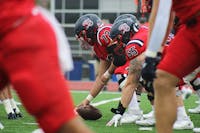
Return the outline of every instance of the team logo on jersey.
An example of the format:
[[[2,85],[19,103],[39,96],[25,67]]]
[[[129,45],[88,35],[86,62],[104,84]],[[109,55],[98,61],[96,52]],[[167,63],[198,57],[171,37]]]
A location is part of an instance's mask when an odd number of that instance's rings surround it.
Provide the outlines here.
[[[130,26],[129,26],[125,23],[124,23],[120,25],[118,29],[120,32],[121,30],[123,34],[126,32],[130,31]]]
[[[132,58],[138,55],[138,53],[137,49],[133,46],[126,50],[126,53],[129,58]]]
[[[93,22],[88,18],[87,19],[83,21],[82,25],[86,28],[86,31],[89,27],[93,26]]]

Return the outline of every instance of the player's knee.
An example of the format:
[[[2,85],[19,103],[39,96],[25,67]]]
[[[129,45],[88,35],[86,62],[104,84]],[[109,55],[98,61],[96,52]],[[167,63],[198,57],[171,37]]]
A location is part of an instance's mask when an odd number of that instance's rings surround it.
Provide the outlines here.
[[[156,79],[155,77],[154,82],[153,84],[154,88],[156,91],[161,93],[162,91],[162,93],[171,92],[175,92],[175,89],[179,81],[179,79],[175,76],[167,72],[161,70],[157,70],[156,75]]]

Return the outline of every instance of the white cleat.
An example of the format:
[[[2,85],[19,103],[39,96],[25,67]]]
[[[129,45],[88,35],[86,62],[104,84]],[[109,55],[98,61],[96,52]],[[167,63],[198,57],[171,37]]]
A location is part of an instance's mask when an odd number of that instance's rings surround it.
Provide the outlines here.
[[[154,111],[152,109],[152,111],[146,114],[143,114],[143,118],[146,119],[154,117]]]
[[[31,133],[44,133],[44,131],[40,128],[35,130]]]
[[[185,117],[184,119],[180,120],[176,120],[173,126],[173,129],[178,130],[182,130],[193,129],[194,127],[193,123],[190,119],[189,117]]]
[[[200,104],[200,100],[198,100],[194,102],[197,104]]]
[[[0,121],[0,128],[1,130],[5,128],[4,127],[2,123]]]
[[[193,128],[193,132],[196,133],[200,133],[200,128]]]
[[[191,88],[186,86],[183,86],[181,90],[182,94],[182,97],[184,100],[189,98],[193,92]]]
[[[154,126],[156,122],[155,121],[155,117],[149,117],[151,118],[143,119],[139,120],[135,122],[137,125],[144,126]]]
[[[124,124],[133,123],[137,120],[141,119],[142,118],[142,114],[143,114],[141,110],[136,110],[138,111],[129,111],[124,113],[120,121],[120,124]]]
[[[190,109],[187,110],[189,111],[187,112],[196,114],[200,113],[200,103],[196,108]]]

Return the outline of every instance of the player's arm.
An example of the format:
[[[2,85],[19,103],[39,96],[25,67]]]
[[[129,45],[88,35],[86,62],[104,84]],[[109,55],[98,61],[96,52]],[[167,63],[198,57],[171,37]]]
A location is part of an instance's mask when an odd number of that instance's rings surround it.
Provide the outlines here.
[[[99,70],[97,71],[99,71],[93,86],[91,90],[90,91],[90,92],[87,97],[83,100],[81,104],[84,105],[86,105],[90,103],[99,93],[105,84],[106,84],[109,79],[107,80],[107,81],[103,80],[102,81],[102,76],[106,74],[108,78],[110,78],[111,75],[107,70],[109,67],[111,63],[108,61],[100,59]]]
[[[142,77],[146,82],[146,83],[151,82],[152,82],[155,77],[155,73],[156,67],[158,63],[160,58],[157,57],[157,54],[163,44],[167,38],[172,26],[174,16],[172,12],[171,11],[172,0],[167,0],[169,1],[163,0],[155,0],[153,3],[153,8],[152,13],[150,19],[150,29],[148,39],[148,44],[147,49],[145,53],[146,57],[145,59],[145,63],[143,64],[143,68],[141,73]]]
[[[113,72],[111,71],[109,71],[109,69],[111,65],[111,63],[107,61],[103,60],[100,60],[99,73],[97,77],[94,85],[90,92],[90,94],[94,97],[96,97],[99,93],[105,84],[107,83],[111,76]]]
[[[150,24],[150,29],[148,39],[148,46],[145,54],[149,57],[156,57],[157,53],[159,50],[161,46],[165,41],[170,31],[173,20],[173,15],[171,11],[172,0],[167,0],[169,1],[163,0],[154,0],[153,5],[153,9],[150,18],[149,22]]]

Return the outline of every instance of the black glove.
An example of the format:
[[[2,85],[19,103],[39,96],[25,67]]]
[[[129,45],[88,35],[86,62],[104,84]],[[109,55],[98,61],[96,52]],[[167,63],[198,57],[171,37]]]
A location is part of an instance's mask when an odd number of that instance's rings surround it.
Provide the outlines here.
[[[156,68],[156,67],[161,59],[162,55],[161,53],[157,53],[157,56],[154,58],[150,57],[146,57],[143,66],[141,73],[142,80],[142,84],[148,92],[153,92],[154,88],[153,90],[153,81],[156,76],[155,74]]]
[[[156,67],[159,62],[161,58],[160,54],[159,56],[158,56],[154,58],[150,57],[146,57],[145,60],[144,64],[143,65],[142,72],[141,70],[141,75],[144,81],[146,81],[148,85],[146,86],[150,87],[150,83],[147,82],[152,82],[155,77],[156,77],[155,75]]]

